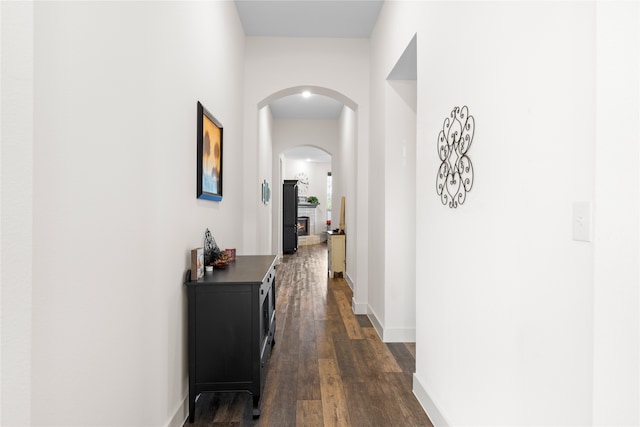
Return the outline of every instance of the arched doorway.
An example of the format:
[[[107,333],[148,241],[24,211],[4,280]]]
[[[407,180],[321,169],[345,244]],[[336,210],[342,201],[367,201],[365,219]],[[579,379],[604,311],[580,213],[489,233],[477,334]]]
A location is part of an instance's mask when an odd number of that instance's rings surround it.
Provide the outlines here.
[[[283,151],[280,160],[281,180],[298,180],[298,205],[297,214],[298,246],[321,243],[326,241],[327,225],[331,218],[331,212],[332,202],[331,198],[332,188],[328,184],[332,174],[332,155],[324,150],[313,146],[301,145]],[[330,136],[331,127],[327,129]],[[286,223],[282,225],[286,228]]]
[[[269,229],[269,248],[264,250],[264,245],[258,247],[258,253],[273,253],[282,254],[282,217],[281,206],[284,152],[288,149],[302,145],[310,145],[323,150],[331,154],[332,192],[332,206],[340,206],[341,197],[345,196],[345,230],[348,235],[346,249],[346,266],[345,278],[354,291],[353,306],[354,311],[359,314],[366,314],[367,284],[368,235],[366,231],[368,227],[368,148],[358,136],[363,130],[359,120],[359,107],[352,99],[337,91],[328,88],[310,85],[292,87],[279,90],[267,96],[257,103],[258,111],[257,133],[259,137],[257,159],[260,168],[266,158],[272,159],[269,168],[255,171],[259,177],[264,174],[271,182],[272,196],[268,215],[256,215],[257,222],[252,222],[260,233],[266,225],[264,218],[268,216],[271,225]],[[288,97],[301,96],[303,91],[309,91],[312,99],[330,98],[341,105],[337,117],[316,119],[307,117],[299,118],[274,117],[272,110],[277,110],[279,101]],[[357,285],[359,277],[362,277],[362,286]],[[328,133],[333,135],[330,137],[322,137]]]
[[[279,91],[269,96],[259,103],[259,134],[268,139],[271,145],[273,183],[272,188],[271,220],[272,252],[282,254],[282,211],[281,186],[284,179],[294,179],[297,173],[306,173],[304,163],[312,157],[303,155],[301,151],[315,149],[325,153],[324,163],[331,162],[322,178],[316,169],[311,185],[318,189],[322,186],[322,194],[326,193],[326,173],[331,172],[333,193],[331,202],[323,202],[320,197],[315,228],[320,233],[319,223],[323,222],[326,231],[327,207],[339,203],[341,197],[345,196],[352,201],[350,218],[355,221],[356,213],[356,164],[355,113],[356,104],[346,96],[330,89],[314,86],[297,86]],[[354,245],[351,253],[355,255],[356,235],[354,225],[351,243]],[[293,168],[293,159],[300,161],[290,174],[287,170],[287,162]],[[351,264],[355,269],[356,263],[354,258]],[[318,238],[309,238],[311,242]]]

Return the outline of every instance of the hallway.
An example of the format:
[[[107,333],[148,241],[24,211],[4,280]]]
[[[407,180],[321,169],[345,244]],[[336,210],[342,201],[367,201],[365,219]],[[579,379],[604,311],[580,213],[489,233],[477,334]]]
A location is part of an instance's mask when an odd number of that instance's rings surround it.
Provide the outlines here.
[[[262,403],[262,415],[257,421],[251,418],[251,399],[249,393],[202,393],[196,405],[196,418],[193,426],[388,426],[428,426],[432,425],[412,392],[412,375],[415,369],[415,344],[382,343],[367,317],[353,314],[351,307],[352,292],[343,278],[332,279],[327,277],[327,254],[326,244],[300,246],[297,254],[284,256],[277,268],[276,321],[277,325],[276,342],[269,365]]]

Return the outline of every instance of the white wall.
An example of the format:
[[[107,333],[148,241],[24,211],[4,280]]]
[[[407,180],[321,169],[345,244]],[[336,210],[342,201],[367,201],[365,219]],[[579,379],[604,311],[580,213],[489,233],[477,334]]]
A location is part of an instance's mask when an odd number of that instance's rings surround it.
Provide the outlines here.
[[[210,227],[220,246],[235,246],[243,253],[241,224],[243,167],[242,82],[244,38],[233,2],[191,3],[63,3],[37,2],[25,17],[6,12],[17,5],[2,4],[3,65],[2,130],[3,367],[3,396],[11,395],[20,401],[3,400],[3,424],[72,425],[100,424],[105,425],[181,425],[186,415],[184,403],[187,395],[186,331],[186,294],[182,283],[190,249],[202,244],[204,229]],[[224,124],[224,197],[221,203],[195,200],[196,103],[198,99]],[[24,72],[15,93],[6,92],[5,59],[21,52],[27,62],[9,64],[12,70]],[[7,293],[4,280],[17,278],[8,262],[23,271],[10,287],[24,286],[17,294]],[[7,303],[22,311],[16,323],[5,322]],[[7,155],[14,157],[15,166],[24,161],[23,169],[8,177]],[[14,349],[6,358],[5,338],[16,337]],[[15,49],[4,50],[7,33],[20,35],[9,42]],[[20,388],[10,378],[22,374]],[[24,104],[6,104],[13,99],[28,101]],[[29,115],[29,99],[33,99],[33,115]],[[33,224],[33,248],[28,242]],[[23,118],[12,123],[13,113]]]
[[[416,238],[416,112],[417,81],[402,81],[388,81],[385,88],[385,113],[386,117],[385,140],[385,189],[384,260],[385,268],[384,285],[385,319],[380,332],[384,342],[415,342],[415,319],[416,260],[415,256]]]
[[[273,119],[269,107],[267,106],[259,110],[258,164],[258,170],[256,187],[260,190],[257,195],[257,200],[251,201],[257,205],[255,222],[256,226],[255,234],[256,238],[256,254],[273,254],[272,241],[273,243],[273,217],[272,200],[265,204],[262,201],[262,185],[265,179],[269,184],[271,191],[280,185],[279,184],[273,173],[272,151]]]
[[[372,111],[377,118],[372,123],[371,164],[377,166],[371,169],[369,196],[369,205],[371,213],[369,233],[372,243],[369,254],[369,295],[367,311],[372,322],[384,342],[415,342],[415,312],[416,262],[415,258],[416,232],[415,228],[416,220],[415,208],[416,190],[416,81],[386,81],[385,67],[374,67],[375,77],[372,94]],[[372,63],[378,59],[374,53]]]
[[[275,119],[273,127],[273,151],[274,155],[278,155],[298,146],[308,146],[318,148],[332,155],[332,162],[339,157],[339,145],[338,120],[315,120],[293,119]]]
[[[32,255],[33,247],[33,147],[33,2],[0,2],[0,26],[1,55],[0,80],[0,139],[1,143],[0,158],[0,312],[1,316],[0,329],[0,425],[29,425],[31,421],[31,386],[32,372],[30,360],[31,353],[33,265]]]
[[[564,424],[587,424],[591,423],[593,296],[593,244],[571,241],[571,205],[578,200],[593,200],[595,134],[594,16],[592,3],[527,3],[523,4],[462,4],[431,10],[440,18],[422,38],[419,34],[418,60],[419,78],[418,105],[424,105],[424,132],[417,138],[425,145],[417,160],[427,165],[417,175],[427,190],[425,200],[418,199],[418,216],[428,219],[418,233],[418,259],[425,260],[422,286],[418,282],[418,299],[422,304],[423,350],[432,345],[443,345],[439,351],[425,351],[419,358],[416,377],[427,387],[451,423]],[[437,162],[435,147],[437,135],[452,106],[467,104],[476,120],[476,134],[470,152],[477,178],[465,205],[455,211],[440,204],[433,191]],[[450,58],[450,51],[465,52],[463,68],[433,66]],[[444,23],[455,21],[465,30],[444,44],[434,41],[451,33]],[[478,31],[477,22],[490,31]]]
[[[370,153],[371,165],[376,165],[370,169],[369,206],[371,213],[368,232],[372,241],[369,254],[369,295],[367,311],[372,322],[385,342],[415,342],[415,306],[416,260],[415,256],[416,234],[415,226],[416,222],[415,206],[416,192],[416,81],[387,80],[388,75],[413,37],[412,33],[403,41],[398,40],[403,46],[389,64],[383,63],[389,59],[379,53],[386,51],[378,47],[390,39],[385,35],[374,39],[378,48],[372,47],[372,112]],[[385,34],[380,23],[377,32]]]
[[[594,244],[571,241],[572,202],[596,199],[601,173],[595,173],[596,137],[596,7],[594,3],[386,2],[371,39],[372,53],[371,133],[372,139],[371,172],[383,169],[384,134],[384,79],[414,34],[418,34],[417,167],[417,226],[416,275],[417,363],[413,388],[437,424],[590,424],[592,419],[594,360],[594,296]],[[452,107],[467,105],[476,121],[476,132],[470,155],[477,177],[464,205],[454,210],[442,205],[434,187],[438,162],[435,140]],[[637,304],[623,304],[632,318],[624,325],[631,342],[619,348],[637,349],[637,330],[628,325],[637,317]],[[637,413],[637,404],[628,403],[637,392],[637,381],[616,377],[615,383],[632,392],[625,407]],[[624,283],[622,295],[610,294],[616,306],[625,297],[634,297],[633,288]],[[637,248],[637,213],[627,239]],[[620,276],[637,284],[637,254],[634,268]],[[636,185],[637,163],[623,173]],[[603,172],[614,179],[617,170],[605,165]],[[372,303],[382,290],[371,283]],[[385,219],[371,217],[371,232]],[[603,328],[622,325],[620,320],[602,323]],[[637,379],[629,360],[624,371]],[[612,248],[602,248],[607,258],[615,256]],[[372,187],[385,182],[372,174]],[[611,368],[595,359],[605,375]],[[607,350],[602,359],[611,362]],[[633,164],[639,156],[631,154]],[[631,425],[638,419],[627,418]]]
[[[352,307],[356,314],[366,314],[368,286],[359,286],[354,289],[354,285],[358,280],[358,270],[352,267],[358,265],[367,266],[367,252],[360,249],[356,244],[362,225],[357,213],[359,205],[365,207],[368,194],[356,191],[356,187],[362,167],[361,159],[366,156],[366,152],[358,154],[357,122],[355,112],[349,108],[343,108],[338,121],[339,128],[340,142],[338,161],[334,162],[333,183],[332,211],[332,229],[339,228],[341,204],[341,197],[345,194],[345,218],[346,248],[345,258],[346,266],[345,277],[354,291]]]
[[[639,66],[640,42],[640,8],[638,3],[600,2],[597,6],[596,57],[597,87],[595,219],[594,312],[594,354],[593,421],[595,425],[640,425],[640,357],[639,346],[640,328],[638,283],[639,247],[638,235],[640,214],[638,200],[640,120],[640,70]]]
[[[347,199],[355,202],[358,233],[350,233],[357,252],[366,257],[368,250],[368,222],[367,189],[368,151],[369,131],[368,126],[369,86],[368,82],[369,68],[369,41],[364,39],[322,39],[308,38],[300,39],[248,37],[246,42],[245,87],[245,177],[249,183],[254,177],[251,167],[257,160],[255,152],[258,119],[257,110],[264,101],[291,88],[310,87],[323,90],[328,97],[334,94],[343,101],[349,101],[357,111],[353,119],[357,149],[357,164],[351,165],[357,171],[354,194],[346,194]],[[352,276],[362,283],[360,287],[355,283],[355,294],[359,295],[368,284],[366,263],[347,266],[347,272],[351,269],[358,272]],[[245,242],[248,248],[251,244],[247,238],[254,212],[245,212]],[[249,199],[254,189],[246,185],[245,193]],[[277,163],[277,151],[274,147],[273,154]],[[274,135],[273,142],[277,145],[277,139]],[[277,122],[274,127],[277,133]],[[336,172],[339,168],[332,167]]]
[[[386,199],[386,190],[385,180],[387,175],[385,156],[386,115],[385,100],[385,86],[388,73],[387,67],[381,62],[387,51],[379,46],[393,36],[393,30],[384,29],[379,19],[371,38],[371,103],[369,156],[368,199],[369,219],[367,232],[369,239],[370,245],[366,262],[369,280],[367,304],[367,313],[379,334],[382,330],[386,322],[385,279],[386,275],[385,250],[385,216],[388,209],[380,207]],[[395,59],[400,56],[401,50]]]

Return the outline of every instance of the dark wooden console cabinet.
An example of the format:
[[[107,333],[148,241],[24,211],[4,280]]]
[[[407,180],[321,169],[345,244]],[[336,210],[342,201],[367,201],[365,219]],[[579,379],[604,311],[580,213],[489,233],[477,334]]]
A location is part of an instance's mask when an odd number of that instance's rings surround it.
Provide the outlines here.
[[[272,347],[275,343],[275,267],[276,255],[261,256],[239,256],[224,269],[217,269],[197,281],[190,281],[190,272],[185,276],[188,295],[189,421],[194,422],[196,396],[202,392],[233,391],[248,391],[253,396],[253,417],[259,417],[262,391],[264,387],[266,370]]]
[[[283,253],[295,253],[298,248],[298,230],[297,226],[298,208],[298,180],[285,180],[283,184],[282,200],[283,206],[283,236],[282,241],[283,249]]]

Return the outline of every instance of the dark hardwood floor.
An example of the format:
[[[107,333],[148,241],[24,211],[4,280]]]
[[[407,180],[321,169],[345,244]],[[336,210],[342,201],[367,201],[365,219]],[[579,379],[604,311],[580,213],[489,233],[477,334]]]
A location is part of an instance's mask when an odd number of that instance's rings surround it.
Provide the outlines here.
[[[328,278],[326,245],[300,246],[297,254],[284,256],[277,270],[276,317],[276,342],[269,365],[262,400],[262,413],[259,419],[253,421],[251,411],[251,396],[247,393],[203,393],[197,401],[195,422],[186,426],[433,426],[412,392],[412,375],[415,369],[415,344],[382,343],[367,317],[353,314],[351,307],[352,293],[344,278]]]

